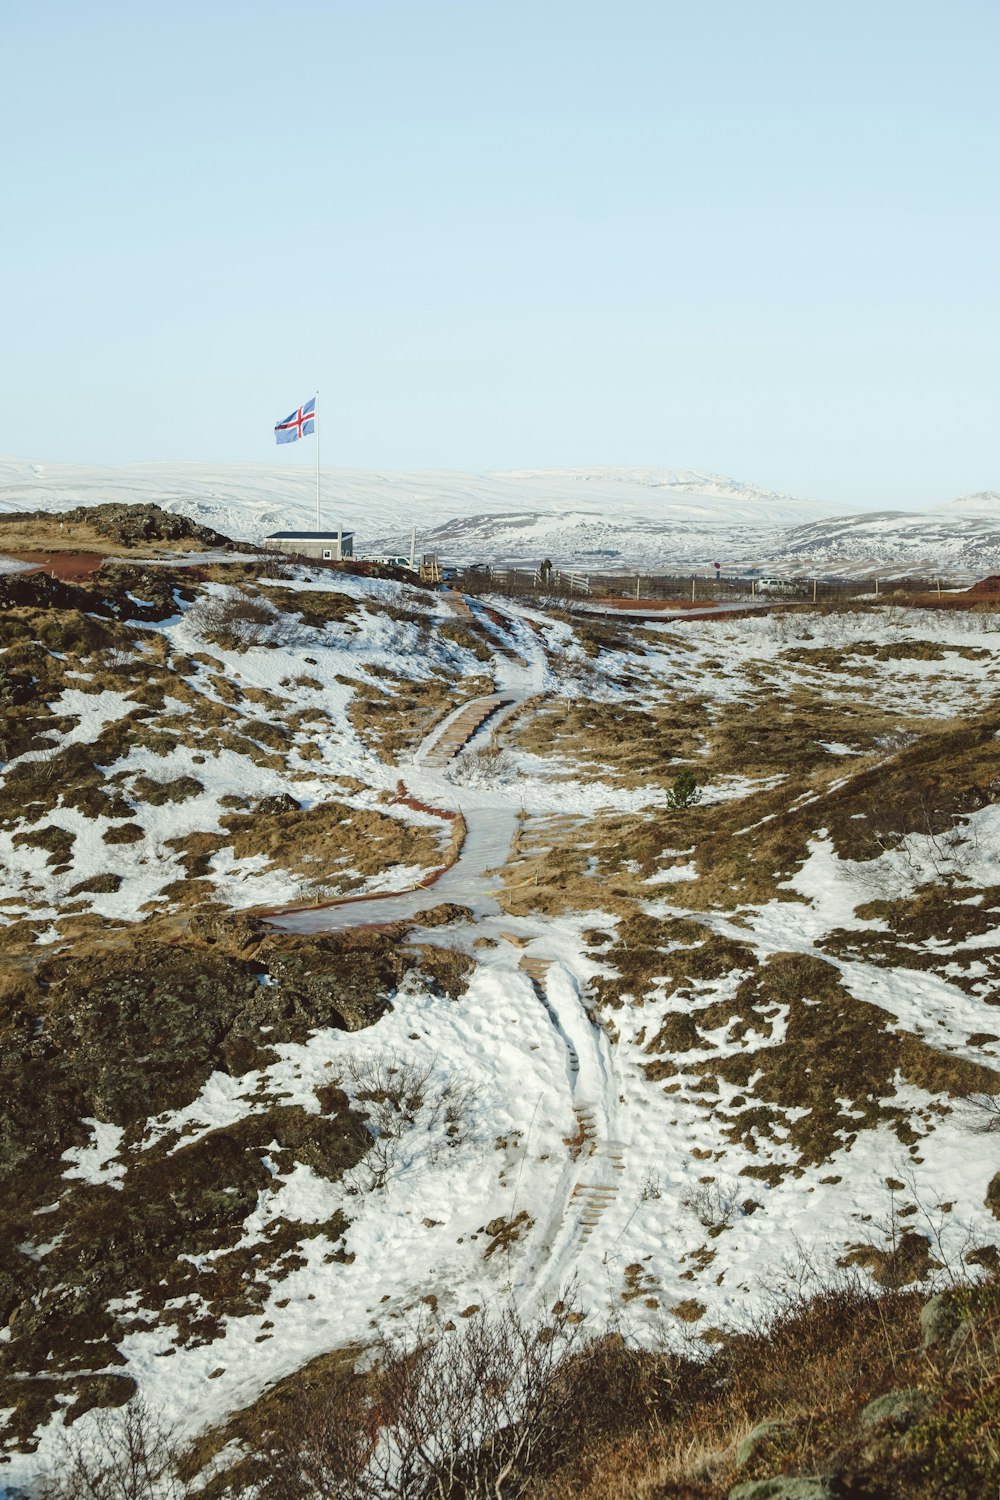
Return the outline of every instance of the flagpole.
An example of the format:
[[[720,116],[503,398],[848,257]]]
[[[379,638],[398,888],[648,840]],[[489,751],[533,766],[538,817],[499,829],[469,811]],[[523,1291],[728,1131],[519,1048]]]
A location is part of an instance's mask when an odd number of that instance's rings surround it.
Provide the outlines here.
[[[318,413],[318,390],[315,394],[314,419],[314,427],[316,439],[316,524],[317,532],[321,531],[320,508],[320,443]]]

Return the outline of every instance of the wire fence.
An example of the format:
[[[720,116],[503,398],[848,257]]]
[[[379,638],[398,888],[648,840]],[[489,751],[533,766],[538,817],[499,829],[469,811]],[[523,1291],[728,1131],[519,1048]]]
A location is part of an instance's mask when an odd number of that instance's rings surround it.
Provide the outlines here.
[[[533,596],[595,602],[603,600],[634,601],[635,608],[667,601],[685,604],[792,602],[830,603],[865,596],[894,598],[947,593],[940,579],[923,577],[891,578],[774,577],[752,574],[733,577],[692,574],[591,574],[548,568],[499,568],[479,566],[454,570],[453,582],[468,593],[494,592],[515,596]]]

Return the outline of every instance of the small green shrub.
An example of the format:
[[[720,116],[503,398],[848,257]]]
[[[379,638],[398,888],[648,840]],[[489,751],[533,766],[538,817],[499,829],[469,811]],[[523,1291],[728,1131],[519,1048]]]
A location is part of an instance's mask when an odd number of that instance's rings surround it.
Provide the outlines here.
[[[678,774],[667,791],[666,798],[666,806],[672,810],[681,810],[686,809],[700,802],[702,794],[694,772],[688,768]]]

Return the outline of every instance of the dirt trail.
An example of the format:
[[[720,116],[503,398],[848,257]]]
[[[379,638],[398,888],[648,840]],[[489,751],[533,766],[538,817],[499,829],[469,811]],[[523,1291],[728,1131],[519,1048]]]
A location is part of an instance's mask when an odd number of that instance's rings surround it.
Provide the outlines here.
[[[505,866],[516,829],[516,814],[508,799],[484,798],[463,790],[445,775],[450,765],[488,723],[493,732],[503,720],[537,694],[544,656],[534,666],[526,658],[516,657],[522,686],[500,686],[492,693],[457,705],[429,732],[413,754],[410,769],[400,786],[398,802],[428,806],[443,817],[461,816],[466,831],[452,863],[436,871],[417,886],[383,895],[336,899],[321,906],[273,908],[262,914],[284,930],[307,932],[339,930],[349,927],[385,924],[411,918],[429,906],[428,887],[434,886],[433,903],[452,902],[470,907],[478,916],[499,915],[494,881],[488,874]],[[456,614],[473,614],[465,596],[451,592],[446,599]]]

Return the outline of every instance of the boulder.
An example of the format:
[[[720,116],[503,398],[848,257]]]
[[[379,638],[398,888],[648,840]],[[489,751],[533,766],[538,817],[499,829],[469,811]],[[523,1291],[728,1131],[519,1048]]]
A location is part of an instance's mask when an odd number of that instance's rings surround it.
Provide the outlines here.
[[[984,1202],[995,1218],[1000,1219],[1000,1171],[991,1180],[987,1189]]]
[[[863,1410],[860,1419],[862,1427],[870,1428],[887,1422],[898,1430],[904,1431],[919,1419],[929,1404],[928,1396],[918,1390],[910,1389],[885,1393],[869,1402]]]
[[[805,1478],[786,1476],[741,1483],[729,1492],[728,1500],[835,1500],[834,1492],[824,1480],[815,1478]]]
[[[955,1336],[963,1320],[963,1314],[952,1293],[946,1291],[934,1295],[924,1306],[920,1315],[920,1324],[922,1335],[922,1349],[927,1349],[938,1345],[950,1343]]]
[[[760,1422],[749,1432],[739,1445],[736,1455],[736,1464],[741,1468],[749,1462],[754,1453],[771,1433],[789,1424],[772,1419]]]
[[[251,810],[254,815],[263,816],[277,815],[290,812],[299,812],[300,804],[287,793],[266,796],[259,799],[254,803]]]

